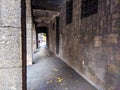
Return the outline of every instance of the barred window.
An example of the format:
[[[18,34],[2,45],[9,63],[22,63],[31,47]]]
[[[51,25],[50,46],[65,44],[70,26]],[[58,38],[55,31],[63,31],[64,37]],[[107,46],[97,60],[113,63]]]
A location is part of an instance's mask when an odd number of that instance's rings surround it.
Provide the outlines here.
[[[72,22],[72,18],[74,17],[72,17],[73,9],[73,0],[68,0],[66,3],[66,24],[70,24]]]
[[[94,14],[98,12],[98,0],[82,0],[82,5],[81,9],[82,7],[81,12],[81,18],[84,18]]]

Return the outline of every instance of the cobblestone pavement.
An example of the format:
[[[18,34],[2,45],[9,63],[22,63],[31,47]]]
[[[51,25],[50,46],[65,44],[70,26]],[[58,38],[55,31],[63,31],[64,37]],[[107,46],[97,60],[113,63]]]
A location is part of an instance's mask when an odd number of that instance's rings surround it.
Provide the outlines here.
[[[52,54],[50,51],[45,48],[41,48],[37,50],[36,51],[33,57],[34,59],[34,64],[30,66],[27,67],[27,90],[96,90],[95,88],[79,75],[72,69],[67,65],[60,59]]]

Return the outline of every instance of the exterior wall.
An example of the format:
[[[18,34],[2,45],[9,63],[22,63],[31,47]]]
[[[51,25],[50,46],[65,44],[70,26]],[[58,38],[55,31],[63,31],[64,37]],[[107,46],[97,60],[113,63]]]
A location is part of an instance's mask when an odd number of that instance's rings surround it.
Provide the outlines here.
[[[27,0],[29,1],[26,3],[26,20],[27,28],[26,26],[27,30],[27,65],[32,65],[32,54],[33,50],[32,52],[33,49],[32,46],[33,48],[32,43],[32,37],[33,39],[32,34],[33,34],[32,29],[33,29],[32,26],[32,22],[31,9],[31,0]]]
[[[21,9],[23,8],[21,4],[21,0],[1,0],[0,3],[0,90],[22,90],[22,69],[23,71],[22,64],[22,40],[21,35],[22,37],[21,16]],[[24,0],[23,1],[22,3],[24,3]],[[22,18],[24,18],[23,16]]]
[[[93,85],[99,90],[119,90],[120,88],[120,38],[120,1],[118,0],[98,0],[98,13],[88,17],[84,18],[81,19],[81,0],[73,0],[73,21],[70,25],[66,25],[66,8],[65,3],[63,6],[60,13],[60,50],[59,57],[61,58],[69,65]],[[55,30],[52,30],[52,24],[50,24],[49,38],[49,47],[52,52],[56,53],[55,38],[56,40]],[[53,21],[50,22],[54,22],[54,19]]]

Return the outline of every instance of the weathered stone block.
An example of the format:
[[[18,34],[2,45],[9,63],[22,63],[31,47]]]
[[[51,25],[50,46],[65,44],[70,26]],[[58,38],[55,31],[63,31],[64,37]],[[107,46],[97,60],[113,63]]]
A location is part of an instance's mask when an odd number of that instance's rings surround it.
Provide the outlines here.
[[[21,29],[19,28],[4,28],[0,27],[0,53],[1,51],[0,56],[0,67],[12,67],[21,66],[21,61],[22,63],[21,58]]]
[[[29,4],[31,3],[31,0],[26,0],[26,3]]]
[[[32,24],[27,23],[27,38],[26,36],[27,40],[27,65],[31,65],[32,63],[32,34],[33,36],[32,31]]]
[[[32,16],[31,13],[32,15],[31,10],[31,4],[26,4],[26,15],[27,17],[31,17]]]
[[[106,40],[107,44],[118,44],[118,34],[111,33],[113,34],[106,35]]]
[[[11,69],[4,68],[6,69],[2,68],[0,70],[0,90],[22,90],[22,69],[16,68],[9,68]]]
[[[120,12],[120,0],[111,0],[111,4],[112,2],[111,7],[111,13]]]
[[[81,5],[82,0],[77,0],[73,1],[73,20],[71,24],[67,25],[66,24],[66,5],[64,4],[61,9],[60,14],[60,52],[59,56],[63,58],[66,63],[68,64],[81,74],[88,80],[99,90],[119,90],[120,83],[120,68],[119,70],[120,62],[120,35],[120,0],[98,0],[98,13],[95,14],[85,18],[81,18],[80,14],[81,14]],[[55,53],[56,45],[56,37],[55,30],[53,31],[51,27],[52,27],[52,23],[50,26],[49,39],[50,50]],[[50,21],[54,23],[54,20]]]
[[[115,78],[115,76],[119,76],[120,75],[120,71],[119,66],[116,65],[112,63],[110,64],[108,64],[108,70]]]
[[[112,21],[112,31],[115,32],[119,32],[120,30],[120,18],[117,19]]]
[[[0,3],[0,26],[8,26],[17,27],[21,27],[21,0],[1,0]]]
[[[26,17],[27,28],[31,28],[32,26],[28,26],[28,24],[31,24],[32,25],[32,17]]]
[[[102,36],[97,36],[95,37],[94,38],[94,46],[97,47],[101,47],[102,45]]]
[[[27,23],[26,25],[27,31],[27,33],[32,31],[32,24],[31,23]],[[28,33],[27,35],[29,35]]]

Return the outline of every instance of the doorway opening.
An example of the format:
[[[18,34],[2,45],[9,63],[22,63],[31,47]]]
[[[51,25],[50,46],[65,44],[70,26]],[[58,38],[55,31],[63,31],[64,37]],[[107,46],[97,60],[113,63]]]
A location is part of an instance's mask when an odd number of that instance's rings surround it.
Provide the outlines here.
[[[46,33],[38,33],[38,42],[37,40],[38,44],[38,48],[42,47],[46,47]]]
[[[36,32],[36,37],[37,35],[36,39],[37,43],[37,48],[44,47],[48,47],[48,28],[46,27],[37,27]]]
[[[56,17],[56,53],[59,54],[59,50],[60,38],[60,32],[59,27],[59,23],[60,19],[59,21],[60,17],[58,17],[60,16]]]

